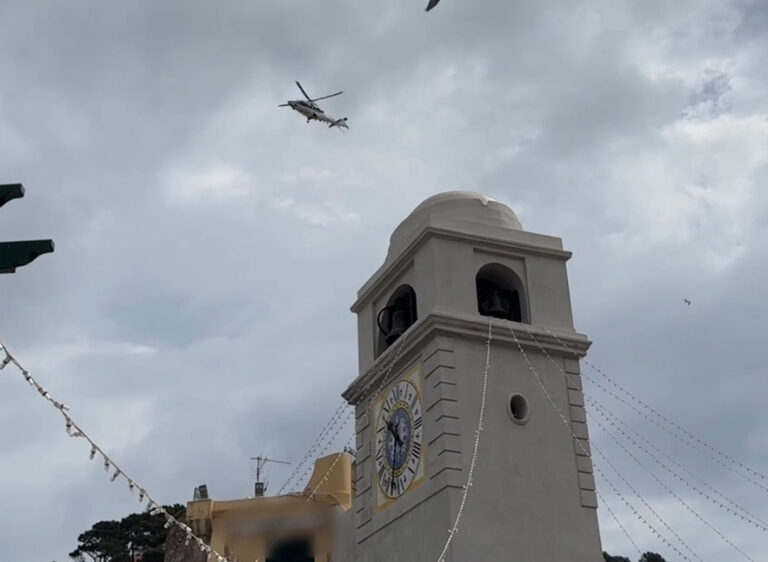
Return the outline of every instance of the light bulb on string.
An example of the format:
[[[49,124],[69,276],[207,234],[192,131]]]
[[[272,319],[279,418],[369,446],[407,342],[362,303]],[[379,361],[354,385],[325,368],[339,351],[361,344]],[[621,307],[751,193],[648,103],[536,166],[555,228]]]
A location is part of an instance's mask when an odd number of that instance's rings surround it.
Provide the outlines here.
[[[27,383],[42,397],[65,417],[65,428],[69,436],[83,438],[91,445],[90,449],[89,460],[94,460],[97,454],[102,456],[104,470],[113,482],[121,475],[125,477],[130,492],[138,489],[138,501],[143,504],[146,496],[148,508],[153,507],[153,513],[164,514],[166,530],[175,524],[181,527],[187,535],[185,545],[193,539],[200,543],[202,551],[208,553],[209,557],[224,560],[216,551],[195,536],[191,528],[179,522],[163,508],[153,501],[148,492],[122,472],[115,464],[93,440],[79,428],[78,424],[66,413],[69,409],[65,404],[54,399],[47,389],[38,382],[8,351],[2,343],[0,343],[0,370],[12,362],[16,366]]]

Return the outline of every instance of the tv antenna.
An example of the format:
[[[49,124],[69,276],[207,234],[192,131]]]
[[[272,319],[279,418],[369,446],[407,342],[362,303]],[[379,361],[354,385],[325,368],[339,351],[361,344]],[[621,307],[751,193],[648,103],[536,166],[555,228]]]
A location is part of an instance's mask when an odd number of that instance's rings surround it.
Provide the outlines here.
[[[256,480],[254,488],[254,497],[263,497],[267,486],[267,482],[262,482],[261,477],[262,470],[267,462],[290,465],[290,462],[268,458],[260,455],[250,459],[256,461]]]

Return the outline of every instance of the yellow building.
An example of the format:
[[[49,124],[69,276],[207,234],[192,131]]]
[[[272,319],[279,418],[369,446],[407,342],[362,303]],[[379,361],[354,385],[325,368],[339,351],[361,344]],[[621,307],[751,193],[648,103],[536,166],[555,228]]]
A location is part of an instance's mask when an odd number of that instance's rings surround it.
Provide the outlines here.
[[[303,493],[219,501],[208,499],[193,500],[187,504],[187,521],[195,534],[208,542],[213,549],[233,562],[264,562],[299,561],[329,562],[346,558],[346,549],[351,539],[348,526],[352,518],[346,513],[352,505],[354,469],[352,456],[345,452],[316,459],[313,473]]]

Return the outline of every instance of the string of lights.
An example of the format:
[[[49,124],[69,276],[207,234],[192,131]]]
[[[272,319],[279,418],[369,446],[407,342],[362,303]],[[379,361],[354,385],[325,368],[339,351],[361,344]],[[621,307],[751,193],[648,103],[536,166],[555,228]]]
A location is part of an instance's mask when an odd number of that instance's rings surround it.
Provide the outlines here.
[[[388,366],[385,373],[380,379],[377,388],[369,396],[366,409],[370,410],[374,399],[389,380],[393,369],[397,362],[403,349],[408,330],[400,336],[400,337],[391,361]],[[308,495],[306,499],[307,504],[313,500],[317,492],[320,488],[327,480],[341,457],[342,456],[338,454],[317,484]],[[283,534],[277,534],[270,542],[264,552],[269,552],[274,545],[285,535]],[[349,421],[355,412],[355,408],[351,408],[344,419],[345,424]],[[367,390],[372,387],[376,378],[375,377],[363,388]],[[350,447],[354,441],[354,434],[347,442],[345,448]],[[261,562],[263,558],[258,558],[253,562]]]
[[[700,478],[696,476],[678,462],[673,459],[636,431],[631,428],[615,414],[584,390],[584,395],[593,407],[630,442],[688,487],[716,505],[742,520],[750,523],[763,530],[768,532],[768,525],[758,517],[720,492]],[[628,432],[632,433],[655,451],[677,467],[700,482],[714,493],[736,508],[736,511],[724,505],[721,501],[717,500],[691,483],[660,460],[657,456],[635,440]],[[537,339],[534,334],[529,331],[529,335],[547,357],[569,380],[573,380],[570,374],[566,373],[559,363],[555,361]]]
[[[195,536],[190,527],[177,520],[169,513],[147,492],[146,488],[140,485],[132,478],[110,457],[104,452],[103,448],[96,443],[68,413],[69,409],[65,404],[54,399],[49,393],[10,352],[4,344],[0,341],[0,351],[3,355],[0,365],[0,371],[10,364],[17,368],[27,383],[36,390],[38,394],[52,405],[63,416],[67,433],[74,438],[82,438],[91,446],[90,459],[93,460],[97,454],[103,459],[105,472],[113,471],[109,481],[115,482],[119,477],[127,482],[129,491],[138,493],[138,499],[140,503],[147,499],[147,509],[154,515],[162,515],[166,521],[165,528],[175,525],[181,528],[186,535],[186,544],[193,540],[197,543],[201,551],[216,558],[219,562],[228,562],[228,559],[215,551],[201,539]],[[483,376],[483,387],[480,414],[478,428],[475,433],[475,441],[473,454],[467,479],[459,509],[453,526],[449,531],[449,535],[438,561],[443,561],[453,538],[458,529],[464,506],[467,498],[468,488],[472,486],[472,477],[477,459],[480,435],[484,416],[488,374],[490,367],[490,361],[492,330],[492,320],[489,325],[487,345],[486,364]],[[311,457],[312,453],[329,433],[332,428],[338,425],[340,419],[345,424],[354,413],[353,409],[345,416],[341,415],[347,403],[342,403],[303,459],[301,464]],[[550,403],[570,430],[570,424],[567,419],[558,408],[526,354],[511,326],[510,331],[529,368],[536,378]],[[766,478],[762,474],[749,468],[694,436],[667,418],[658,414],[663,419],[698,442],[734,464],[761,478]],[[644,519],[603,474],[598,467],[594,467],[609,484],[617,495],[653,532],[682,557],[687,560],[689,559],[672,545]],[[369,408],[374,397],[388,381],[392,370],[402,350],[405,336],[400,338],[398,348],[386,373],[380,380],[377,390],[369,397]],[[311,501],[315,496],[318,490],[327,480],[341,457],[338,456],[308,496],[307,501]],[[624,390],[593,365],[585,361],[585,363],[595,370],[625,394],[636,399],[638,403],[642,404],[650,410],[655,411],[630,393]],[[605,505],[624,533],[637,549],[636,543],[604,500],[600,495],[600,499]],[[736,504],[731,502],[753,519],[749,521],[764,530],[768,530],[767,526],[758,518]],[[748,559],[753,560],[714,528],[715,532]],[[571,431],[572,435],[587,456],[591,456],[576,436]],[[579,357],[572,349],[555,334],[549,333]],[[539,348],[543,348],[531,333]],[[632,406],[624,400],[611,394],[626,404]],[[348,446],[353,442],[354,436],[348,442]],[[750,479],[750,481],[765,489],[764,487]],[[742,514],[737,514],[743,519],[747,519]],[[370,388],[373,384],[369,384],[366,388]],[[618,475],[629,485],[623,477]],[[710,499],[709,495],[703,494]],[[597,451],[604,458],[601,452]]]
[[[638,413],[662,429],[667,433],[688,444],[692,447],[700,450],[692,441],[709,450],[717,456],[762,480],[768,481],[768,477],[725,453],[698,437],[658,411],[641,399],[633,394],[611,378],[598,367],[584,358],[584,363],[606,380],[609,384],[641,406],[645,411],[640,410],[605,387],[591,377],[586,377],[614,397],[632,408]],[[768,487],[758,482],[718,459],[712,459],[714,461],[757,486],[768,492]],[[689,439],[683,439],[668,429],[660,425],[648,412],[653,414],[684,435]],[[569,350],[575,357],[579,358],[578,353],[551,330],[545,328],[548,334],[554,338]]]
[[[186,535],[185,545],[188,545],[194,539],[201,551],[216,558],[217,562],[230,562],[193,533],[191,528],[174,517],[155,500],[144,487],[140,485],[123,470],[83,429],[69,414],[69,409],[65,404],[54,399],[49,393],[10,352],[4,343],[0,341],[0,350],[4,355],[0,363],[0,371],[10,364],[15,366],[28,384],[36,390],[40,396],[52,405],[63,416],[67,433],[70,437],[84,439],[90,446],[90,460],[94,459],[98,453],[103,460],[104,472],[114,471],[109,480],[113,482],[120,478],[125,480],[131,493],[137,492],[139,504],[147,500],[146,508],[153,515],[162,515],[166,521],[164,527],[168,530],[173,524],[182,529]]]
[[[588,413],[589,417],[610,437],[623,449],[626,454],[642,467],[671,495],[689,511],[712,530],[730,546],[751,561],[751,558],[708,522],[671,489],[651,470],[643,463],[593,416]],[[660,466],[675,476],[686,485],[729,512],[739,517],[743,520],[748,520],[744,516],[735,512],[692,485],[676,473],[649,451],[640,445],[628,435],[610,419],[606,417],[607,421],[634,445],[656,461]],[[572,377],[555,361],[530,330],[527,330],[530,336],[544,354],[568,380],[573,381]],[[603,415],[608,414],[626,426],[620,419],[588,394],[584,392],[591,405],[595,406],[599,414]],[[619,475],[641,501],[645,504],[643,499],[621,475],[608,459],[598,451],[597,447],[593,443],[593,447]],[[687,543],[662,520],[667,527],[687,549],[697,556]],[[651,507],[646,504],[649,509],[661,519]]]
[[[604,406],[600,404],[593,398],[585,393],[585,395],[592,406],[607,419],[610,424],[615,427],[629,441],[663,468],[669,472],[688,487],[716,505],[742,520],[747,522],[764,531],[768,531],[768,524],[745,508],[725,495],[697,476],[645,438]],[[657,458],[656,454],[662,456],[665,460],[695,479],[702,485],[731,505],[734,509],[728,507],[718,500],[698,488]],[[634,439],[630,433],[653,450],[655,454]]]
[[[608,456],[604,455],[594,442],[590,445],[605,462],[619,477],[630,490],[640,501],[662,524],[697,560],[701,560],[697,553],[691,548],[679,534],[675,532],[661,516],[626,479],[610,460]],[[605,431],[602,425],[599,421],[595,420],[599,427]],[[684,559],[688,560],[688,558],[680,553]]]
[[[277,493],[278,496],[285,490],[290,488],[296,479],[301,480],[306,475],[307,469],[300,474],[300,469],[306,465],[306,468],[311,469],[312,465],[307,463],[313,458],[323,453],[315,454],[321,443],[332,442],[328,438],[336,435],[339,430],[337,426],[344,420],[344,416],[345,410],[350,407],[343,401],[338,407],[305,454],[296,466],[292,473],[280,488]]]
[[[302,466],[314,457],[319,455],[331,445],[329,441],[320,453],[316,453],[317,449],[323,441],[329,437],[332,439],[339,431],[332,431],[339,422],[346,424],[352,416],[355,410],[343,399],[329,421],[325,426],[303,457],[287,480],[281,487],[278,494],[289,488],[294,484],[304,479],[312,469],[312,464],[308,465],[301,474],[299,472]],[[362,387],[363,394],[370,389],[376,381],[376,377],[372,377],[368,383]],[[378,391],[377,389],[373,394],[375,395]],[[346,409],[347,415],[343,415]],[[385,377],[389,377],[388,373]]]
[[[560,418],[568,430],[577,445],[587,457],[592,457],[580,438],[574,433],[569,421],[557,405],[544,384],[518,339],[513,327],[509,326],[509,330],[530,371],[534,376],[548,401]],[[688,559],[656,529],[648,521],[624,496],[616,487],[600,468],[597,464],[593,463],[594,469],[611,488],[619,499],[624,503],[645,526],[666,545],[677,552],[683,558]],[[633,545],[637,548],[637,544],[631,539],[622,525],[622,527]],[[605,502],[597,489],[595,491],[601,501]]]
[[[719,458],[705,451],[695,443],[690,440],[683,437],[678,433],[672,432],[666,427],[660,424],[658,420],[654,418],[640,408],[613,392],[594,378],[587,376],[586,378],[593,384],[615,399],[632,409],[636,413],[669,435],[675,438],[689,446],[720,466],[731,472],[764,491],[768,492],[768,487],[765,485],[739,470],[732,465],[728,465]]]
[[[348,415],[340,421],[343,423],[330,439],[327,439],[321,449],[316,449],[315,457],[323,457],[334,442],[334,437],[338,436],[344,428],[346,428],[351,419],[351,415]],[[297,480],[296,484],[306,480],[309,476],[314,467],[312,464],[307,464],[303,472]],[[295,486],[293,491],[296,491]],[[289,487],[289,494],[291,489]]]
[[[596,491],[601,503],[601,507],[605,507],[609,513],[611,517],[620,529],[634,547],[637,552],[642,556],[642,551],[635,541],[630,535],[625,527],[619,518],[613,510],[610,505],[600,493]]]
[[[585,455],[591,459],[592,456],[589,450],[584,447],[581,439],[576,436],[572,429],[569,421],[564,415],[552,398],[538,374],[528,358],[513,329],[508,327],[518,348],[526,362],[529,369],[536,379],[546,398],[568,430],[570,434]],[[634,547],[638,553],[642,556],[642,551],[629,533],[626,528],[616,514],[602,495],[599,490],[595,489],[596,494],[600,500],[601,504],[605,506],[611,516],[623,533]],[[612,488],[617,496],[626,504],[628,503],[620,492],[615,487],[593,463],[594,467]]]
[[[460,521],[462,517],[468,494],[469,489],[473,483],[472,479],[478,456],[480,437],[483,427],[486,406],[487,386],[490,367],[493,317],[489,317],[488,336],[486,343],[486,357],[485,366],[483,372],[483,379],[480,409],[477,428],[475,432],[473,451],[468,472],[466,481],[463,487],[462,498],[454,522],[437,562],[443,562],[447,553],[454,536],[458,530]]]
[[[333,470],[335,466],[341,458],[341,455],[337,455],[324,475],[310,493],[307,498],[307,502],[312,501],[317,493],[317,491],[321,488],[322,484],[326,482]],[[354,440],[354,436],[351,436],[347,441],[345,445],[345,449],[351,446]]]
[[[546,398],[568,430],[570,434],[585,455],[591,459],[592,455],[584,446],[579,438],[575,434],[572,429],[570,423],[551,397],[546,387],[531,363],[516,336],[511,326],[509,329],[518,348],[525,360],[529,369],[536,379]],[[604,505],[615,522],[639,554],[642,556],[642,551],[627,530],[621,521],[596,487],[595,491],[602,505]],[[595,469],[612,488],[617,496],[626,504],[628,503],[607,477],[603,474],[597,466],[593,464]]]
[[[730,546],[750,561],[756,562],[726,537],[717,529],[707,521],[686,502],[668,486],[651,470],[643,463],[609,431],[603,425],[600,421],[593,416],[589,417],[615,442],[623,449],[626,454],[642,467],[671,495],[692,514],[709,528]]]
[[[643,463],[592,415],[588,414],[591,419],[631,458],[642,467],[663,487],[665,491],[673,497],[697,518],[708,527],[732,548],[749,560],[753,559],[707,521],[667,485],[650,469]],[[621,428],[616,425],[610,418],[606,418],[610,424],[618,430],[629,441],[653,459],[663,468],[676,477],[687,486],[702,495],[727,511],[744,520],[748,520],[743,515],[735,512],[697,488],[676,473],[644,447],[640,445]],[[570,376],[539,342],[534,334],[528,330],[529,335],[544,354],[560,371],[569,380],[573,380]],[[603,411],[622,423],[620,419],[588,394],[584,392],[591,405],[595,406],[599,414]],[[668,526],[667,527],[687,549],[696,555],[679,535]],[[609,465],[613,466],[609,460],[601,454]],[[641,496],[635,492],[638,497],[645,503]],[[624,482],[632,489],[631,484]],[[593,448],[598,449],[593,443]]]

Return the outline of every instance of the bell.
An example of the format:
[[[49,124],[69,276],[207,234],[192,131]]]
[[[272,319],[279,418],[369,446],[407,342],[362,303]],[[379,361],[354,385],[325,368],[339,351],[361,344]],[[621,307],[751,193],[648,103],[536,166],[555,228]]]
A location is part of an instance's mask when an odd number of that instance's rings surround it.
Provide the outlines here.
[[[492,289],[489,295],[484,301],[486,315],[502,319],[508,318],[509,299],[498,290]]]
[[[408,311],[401,308],[397,308],[392,312],[391,319],[390,328],[385,337],[386,344],[391,345],[396,340],[405,332],[409,325]]]

